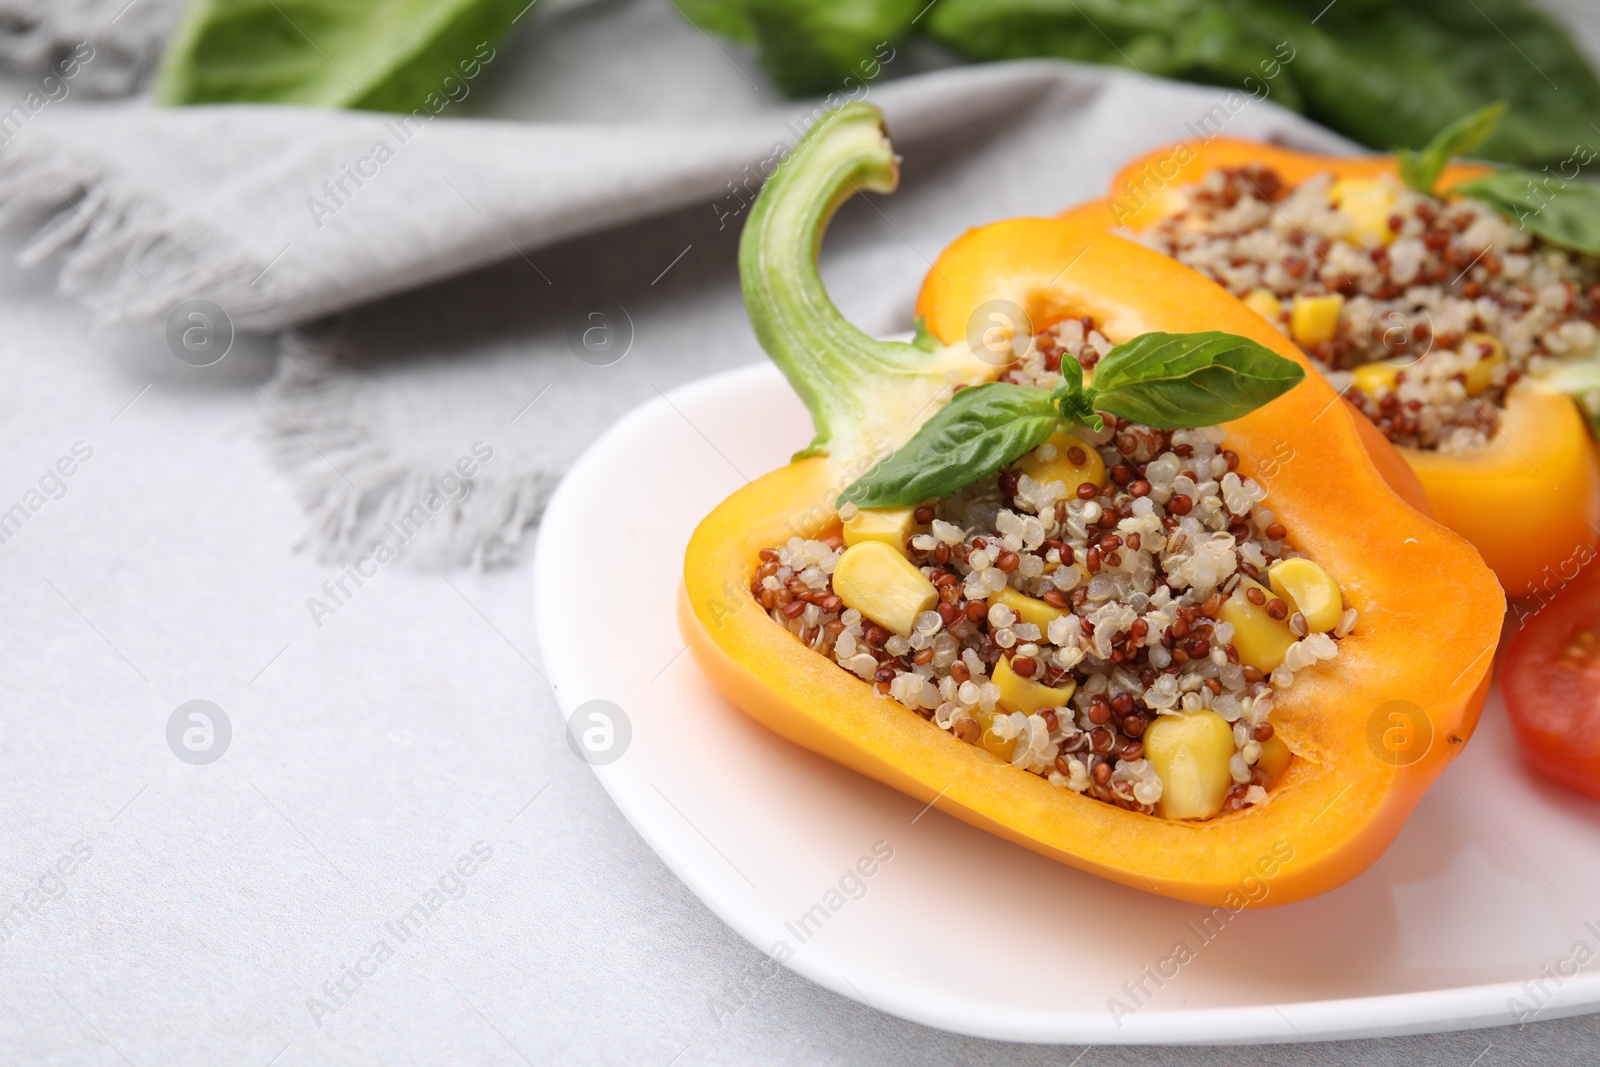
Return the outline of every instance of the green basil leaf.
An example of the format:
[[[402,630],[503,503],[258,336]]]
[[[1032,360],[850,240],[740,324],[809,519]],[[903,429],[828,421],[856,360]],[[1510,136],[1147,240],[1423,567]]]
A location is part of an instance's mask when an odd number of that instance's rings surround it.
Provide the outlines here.
[[[1440,175],[1451,158],[1468,154],[1482,145],[1493,133],[1508,107],[1505,101],[1498,101],[1452,122],[1431,139],[1421,151],[1402,149],[1396,151],[1399,174],[1407,186],[1420,193],[1431,196]]]
[[[906,444],[876,465],[841,494],[837,503],[853,502],[862,507],[884,507],[915,504],[947,495],[1001,469],[1044,442],[1055,429],[1059,416],[1049,393],[1032,387],[992,382],[958,391],[952,400],[923,424]]]
[[[1162,429],[1193,428],[1218,424],[1240,417],[1285,393],[1304,378],[1303,367],[1256,342],[1235,335],[1210,331],[1190,334],[1147,333],[1113,349],[1096,365],[1089,397],[1095,408]]]
[[[359,4],[329,0],[193,0],[164,54],[156,89],[158,99],[165,104],[268,102],[406,112],[422,109],[435,113],[467,96],[473,80],[495,56],[494,44],[527,7],[526,0],[368,0]]]
[[[1515,168],[1507,168],[1456,187],[1453,191],[1488,204],[1521,226],[1553,244],[1587,254],[1600,255],[1600,183]]]

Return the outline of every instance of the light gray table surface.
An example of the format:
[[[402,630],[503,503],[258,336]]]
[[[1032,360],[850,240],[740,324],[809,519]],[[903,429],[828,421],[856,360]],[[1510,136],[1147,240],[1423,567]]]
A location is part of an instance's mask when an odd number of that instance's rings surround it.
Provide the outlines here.
[[[173,360],[157,327],[94,328],[77,306],[53,294],[49,271],[15,267],[16,230],[0,246],[0,511],[75,447],[93,454],[0,551],[0,908],[42,884],[62,888],[0,943],[0,1063],[269,1065],[501,1063],[1220,1064],[1423,1064],[1453,1067],[1600,1062],[1600,1015],[1502,1029],[1311,1045],[1173,1049],[1007,1045],[952,1035],[887,1016],[784,972],[720,1025],[710,1001],[761,956],[704,908],[622,819],[586,766],[569,754],[532,625],[529,562],[486,574],[389,568],[318,629],[304,605],[336,571],[292,550],[304,518],[262,446],[260,385],[272,370],[271,342],[244,337],[223,364],[200,371]],[[481,113],[544,119],[684,118],[737,113],[775,101],[747,53],[700,36],[657,0],[553,12],[521,32],[476,103]],[[692,326],[697,310],[738,302],[733,231],[718,232],[703,207],[547,252],[579,299],[626,293],[643,318]],[[672,385],[756,358],[749,333],[709,339],[693,360],[654,360],[649,346],[597,389],[593,435],[621,408]],[[480,860],[434,917],[331,1013],[309,1008],[390,922],[475,848]],[[524,279],[512,263],[369,310],[463,319],[517,298]],[[225,758],[202,768],[175,759],[165,736],[169,715],[193,698],[225,708],[234,732]],[[863,212],[845,212],[841,224],[857,270],[878,269],[870,247],[895,235]],[[651,292],[640,271],[690,242],[696,251],[663,291]],[[905,307],[851,307],[866,328],[893,328]],[[76,849],[69,875],[49,874]],[[902,247],[885,262],[916,263]]]

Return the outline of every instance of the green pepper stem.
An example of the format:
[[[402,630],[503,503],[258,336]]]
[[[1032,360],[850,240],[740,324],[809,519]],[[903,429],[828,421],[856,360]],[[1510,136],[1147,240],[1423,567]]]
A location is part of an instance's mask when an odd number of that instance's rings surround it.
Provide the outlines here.
[[[748,314],[762,347],[783,372],[812,415],[817,435],[795,458],[824,454],[845,462],[903,444],[957,382],[978,380],[994,373],[964,349],[925,350],[914,345],[873,339],[848,322],[829,299],[816,266],[823,233],[838,207],[856,191],[892,192],[898,184],[898,162],[877,107],[851,102],[821,117],[768,181],[755,202],[741,237],[740,274]]]

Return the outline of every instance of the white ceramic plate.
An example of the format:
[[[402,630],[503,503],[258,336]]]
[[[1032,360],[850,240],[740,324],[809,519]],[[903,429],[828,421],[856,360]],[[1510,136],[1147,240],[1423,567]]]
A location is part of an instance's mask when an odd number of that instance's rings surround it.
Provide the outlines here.
[[[774,367],[764,364],[699,381],[641,406],[609,431],[574,467],[549,505],[538,543],[535,594],[541,645],[564,714],[596,698],[621,706],[632,727],[627,750],[596,773],[625,816],[702,901],[744,937],[806,977],[845,996],[931,1026],[991,1038],[1060,1043],[1248,1042],[1382,1035],[1552,1018],[1600,1008],[1600,958],[1600,925],[1600,806],[1534,782],[1517,761],[1499,694],[1492,696],[1475,739],[1418,808],[1397,842],[1373,868],[1343,888],[1308,902],[1232,915],[1156,897],[1089,876],[984,833],[778,738],[740,713],[706,682],[685,650],[674,616],[684,548],[696,523],[743,482],[779,466],[811,436],[808,416]],[[876,847],[893,858],[867,862],[870,878],[851,872]]]

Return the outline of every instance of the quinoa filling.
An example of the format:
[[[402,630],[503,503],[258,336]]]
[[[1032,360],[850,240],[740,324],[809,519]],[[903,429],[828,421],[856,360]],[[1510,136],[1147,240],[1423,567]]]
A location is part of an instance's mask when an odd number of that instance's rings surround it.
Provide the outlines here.
[[[1107,416],[1104,430],[1060,433],[1001,473],[911,510],[887,538],[938,596],[899,633],[846,604],[850,591],[834,575],[865,515],[851,503],[840,508],[843,527],[762,550],[749,591],[778,625],[933,725],[1055,785],[1129,810],[1178,818],[1201,818],[1264,803],[1291,758],[1269,719],[1276,698],[1301,671],[1332,661],[1358,617],[1317,567],[1332,598],[1305,610],[1277,592],[1275,564],[1305,559],[1268,505],[1266,488],[1237,472],[1239,462],[1218,428],[1166,431]],[[1213,712],[1216,801],[1200,813],[1164,779],[1152,727],[1162,720]],[[1013,344],[1017,359],[1002,380],[1045,386],[1058,378],[1063,353],[1090,367],[1113,347],[1089,319],[1073,319]]]
[[[1541,374],[1549,360],[1588,353],[1596,346],[1600,304],[1600,262],[1539,240],[1488,206],[1470,199],[1447,201],[1411,190],[1392,177],[1337,180],[1325,173],[1289,189],[1277,171],[1258,164],[1212,171],[1185,191],[1188,207],[1133,236],[1206,275],[1240,297],[1299,344],[1320,370],[1396,444],[1454,454],[1482,447],[1494,436],[1510,388],[1524,376]],[[1592,414],[1600,414],[1600,394],[1584,398]]]

